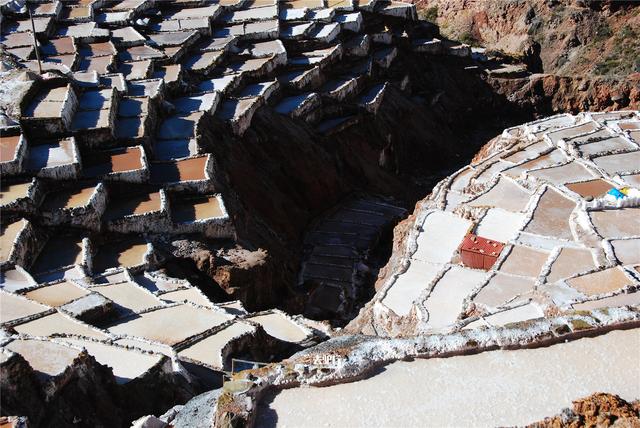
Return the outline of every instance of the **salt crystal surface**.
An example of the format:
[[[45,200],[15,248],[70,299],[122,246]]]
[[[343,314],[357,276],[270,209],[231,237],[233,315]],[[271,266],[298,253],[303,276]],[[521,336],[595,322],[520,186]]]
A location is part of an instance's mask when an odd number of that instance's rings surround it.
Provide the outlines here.
[[[472,355],[392,363],[368,379],[321,388],[294,388],[281,391],[271,399],[267,398],[259,407],[257,425],[263,427],[278,426],[370,426],[373,420],[377,426],[424,426],[426,421],[433,426],[502,426],[525,425],[557,413],[564,407],[571,407],[572,400],[602,391],[620,395],[623,399],[633,400],[640,396],[640,367],[637,363],[637,351],[640,347],[640,329],[615,331],[593,338],[587,338],[543,348],[505,351],[501,350]]]

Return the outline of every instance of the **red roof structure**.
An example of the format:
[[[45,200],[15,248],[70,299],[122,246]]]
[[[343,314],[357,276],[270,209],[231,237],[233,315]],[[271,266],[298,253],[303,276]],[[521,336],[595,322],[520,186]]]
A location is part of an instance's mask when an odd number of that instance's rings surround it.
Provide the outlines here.
[[[462,261],[464,265],[471,268],[489,270],[496,261],[502,250],[506,244],[485,238],[469,233],[464,238],[459,248]]]

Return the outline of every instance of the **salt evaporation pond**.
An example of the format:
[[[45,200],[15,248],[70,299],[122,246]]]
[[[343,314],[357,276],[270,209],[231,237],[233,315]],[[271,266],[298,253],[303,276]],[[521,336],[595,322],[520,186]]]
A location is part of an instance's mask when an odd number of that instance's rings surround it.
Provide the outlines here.
[[[593,338],[587,338],[543,348],[505,351],[501,350],[472,355],[391,363],[376,375],[361,381],[319,388],[297,388],[280,391],[273,399],[266,397],[259,407],[257,426],[265,427],[278,425],[284,427],[315,426],[370,426],[373,420],[375,426],[502,426],[525,425],[557,413],[563,408],[571,406],[572,400],[602,391],[620,395],[623,399],[631,401],[640,397],[640,366],[637,362],[640,345],[640,329],[615,331]]]

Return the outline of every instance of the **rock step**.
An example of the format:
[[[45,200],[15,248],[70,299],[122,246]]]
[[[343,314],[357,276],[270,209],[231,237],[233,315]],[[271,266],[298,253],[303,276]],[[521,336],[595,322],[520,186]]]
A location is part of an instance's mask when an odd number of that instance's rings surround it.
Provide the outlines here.
[[[351,282],[354,272],[352,268],[345,268],[328,265],[316,264],[306,262],[304,266],[303,271],[303,278],[308,279],[333,280],[348,282]]]
[[[331,266],[348,268],[352,268],[355,260],[358,258],[351,258],[339,257],[324,255],[320,255],[313,253],[308,260],[309,263],[319,264],[323,264]]]

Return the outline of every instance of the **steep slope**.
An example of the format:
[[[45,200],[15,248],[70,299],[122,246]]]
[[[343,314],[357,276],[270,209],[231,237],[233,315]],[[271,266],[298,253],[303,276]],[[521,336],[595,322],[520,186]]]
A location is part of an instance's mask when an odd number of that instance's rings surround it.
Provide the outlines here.
[[[436,19],[443,33],[449,37],[521,57],[530,57],[534,71],[570,75],[604,76],[621,78],[640,71],[639,51],[640,3],[633,1],[542,0],[508,1],[498,0],[416,0],[416,4],[425,18]]]

